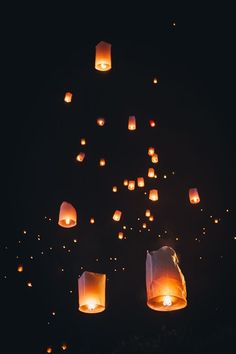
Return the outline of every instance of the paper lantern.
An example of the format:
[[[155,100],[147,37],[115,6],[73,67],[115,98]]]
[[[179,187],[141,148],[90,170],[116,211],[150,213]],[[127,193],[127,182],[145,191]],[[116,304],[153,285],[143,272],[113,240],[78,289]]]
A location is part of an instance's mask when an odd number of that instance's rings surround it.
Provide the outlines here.
[[[95,222],[94,218],[90,218],[90,224],[94,224]]]
[[[158,163],[159,159],[158,161],[158,155],[155,153],[154,153],[151,158],[151,161],[154,163]]]
[[[128,189],[130,190],[134,190],[135,188],[135,180],[130,180],[128,183]]]
[[[124,235],[122,231],[118,233],[118,239],[122,240],[124,237]]]
[[[127,179],[126,178],[123,182],[124,187],[125,186],[128,186],[128,182],[129,183]]]
[[[137,179],[137,183],[138,187],[144,187],[145,185],[144,178],[142,177],[138,177]]]
[[[97,118],[97,125],[101,127],[105,125],[105,119],[103,118]]]
[[[113,186],[112,189],[113,192],[117,192],[117,186]]]
[[[156,84],[158,83],[158,81],[156,77],[153,79],[153,83]]]
[[[147,228],[147,224],[145,223],[143,223],[142,226],[143,228]]]
[[[158,250],[150,252],[147,252],[146,263],[146,279],[147,301],[147,305],[152,309],[158,311],[171,311],[181,309],[187,306],[187,301],[186,296],[187,296],[185,279],[178,265],[178,258],[173,248],[165,246]]]
[[[148,150],[148,154],[149,156],[153,156],[155,152],[155,149],[153,147],[149,147]]]
[[[80,142],[82,146],[83,145],[86,145],[86,139],[85,138],[81,138]]]
[[[69,203],[64,201],[60,206],[59,219],[58,223],[61,227],[68,228],[74,227],[77,223],[77,214],[75,208]]]
[[[155,172],[154,168],[149,168],[148,171],[148,177],[153,178],[154,178],[155,174]]]
[[[146,209],[145,214],[146,217],[150,217],[151,213],[149,209]]]
[[[116,221],[120,221],[120,220],[122,213],[121,211],[117,210],[116,210],[113,215],[113,220]]]
[[[85,157],[85,153],[81,152],[76,156],[76,160],[79,162],[83,162],[83,161]]]
[[[158,199],[158,190],[157,189],[153,189],[149,191],[149,199],[153,201],[157,201]]]
[[[95,69],[99,71],[108,71],[110,70],[112,66],[111,61],[111,44],[103,41],[101,41],[96,45],[95,64]]]
[[[72,93],[70,92],[66,92],[64,97],[64,101],[67,103],[70,103],[72,100]]]
[[[96,273],[92,272],[84,271],[80,278],[78,280],[79,306],[79,310],[82,312],[92,314],[101,312],[105,310],[105,297],[106,275],[104,274]]]
[[[149,123],[150,127],[155,127],[156,125],[156,124],[154,120],[149,120]]]
[[[149,221],[153,221],[154,220],[154,216],[152,215],[150,215],[149,220]]]
[[[192,188],[190,189],[189,190],[189,199],[191,204],[197,204],[201,201],[200,200],[199,194],[197,188]]]
[[[99,162],[99,165],[102,167],[106,165],[106,162],[104,158],[101,158]]]
[[[52,353],[53,349],[52,351],[52,347],[48,347],[46,351],[48,354]]]
[[[17,270],[19,273],[23,272],[24,268],[23,270],[23,265],[18,265]]]
[[[135,116],[129,116],[128,123],[128,130],[136,130],[136,120]]]
[[[66,343],[62,343],[61,345],[61,349],[64,351],[68,349],[66,348],[68,348]]]

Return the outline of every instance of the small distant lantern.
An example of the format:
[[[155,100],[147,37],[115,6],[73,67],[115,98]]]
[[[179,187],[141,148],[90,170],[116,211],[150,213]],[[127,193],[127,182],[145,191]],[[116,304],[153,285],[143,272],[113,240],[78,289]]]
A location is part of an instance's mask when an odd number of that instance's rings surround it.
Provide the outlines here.
[[[129,116],[128,123],[128,130],[136,130],[136,120],[135,116]]]
[[[147,224],[145,223],[143,223],[142,227],[145,228],[147,228]]]
[[[112,66],[111,59],[111,45],[112,44],[102,41],[96,45],[95,64],[95,69],[99,71],[108,71],[110,70]]]
[[[178,258],[173,248],[165,246],[158,250],[147,253],[146,262],[146,280],[147,302],[148,307],[156,311],[171,311],[181,309],[187,306],[187,301],[186,297],[187,295],[185,279],[178,265]]]
[[[118,234],[118,239],[122,240],[124,237],[124,235],[122,231],[121,230]]]
[[[116,210],[113,215],[113,220],[116,221],[120,221],[120,220],[122,213],[121,211],[117,210]]]
[[[151,214],[150,209],[146,209],[145,214],[146,217],[150,217]]]
[[[129,180],[128,185],[128,189],[132,191],[133,190],[135,189],[135,180]]]
[[[61,349],[64,351],[67,350],[67,344],[66,343],[62,343],[61,345]]]
[[[114,193],[117,192],[118,188],[117,190],[117,186],[113,186],[112,189],[112,190]]]
[[[81,138],[80,142],[82,146],[83,145],[86,145],[86,139],[85,138]]]
[[[155,153],[154,153],[151,158],[151,161],[154,163],[158,163],[159,159],[158,160],[158,155]]]
[[[138,177],[137,179],[137,183],[138,187],[144,187],[145,185],[144,178],[142,177]]]
[[[102,167],[106,165],[106,162],[104,158],[101,158],[99,162],[99,165]]]
[[[156,125],[156,124],[154,120],[149,120],[149,123],[150,127],[155,127]]]
[[[95,219],[93,218],[94,217],[90,218],[90,224],[94,224],[95,223]]]
[[[128,182],[129,184],[128,179],[125,179],[123,182],[124,187],[125,186],[128,186]]]
[[[46,350],[46,351],[48,354],[52,353],[53,350],[52,347],[48,347]]]
[[[73,205],[69,203],[64,201],[60,206],[59,219],[58,223],[61,227],[68,228],[74,227],[77,223],[77,215],[76,210],[73,206]]]
[[[72,99],[72,93],[70,92],[66,92],[64,97],[64,101],[67,103],[71,103]]]
[[[189,199],[191,204],[197,204],[201,201],[200,200],[199,194],[197,188],[192,188],[190,189],[189,190]]]
[[[152,215],[150,215],[149,220],[150,221],[152,222],[154,220],[154,216]]]
[[[153,156],[155,152],[155,149],[153,147],[149,147],[148,150],[148,154],[149,156]]]
[[[154,178],[155,174],[155,172],[154,168],[149,168],[148,171],[148,177],[153,178]]]
[[[157,201],[158,199],[158,190],[156,189],[152,189],[151,191],[150,189],[149,195],[149,199],[153,201]]]
[[[96,273],[92,272],[84,271],[80,278],[78,279],[79,301],[79,310],[82,312],[92,314],[101,312],[105,310],[105,297],[106,275],[104,274]]]
[[[103,126],[105,125],[105,119],[103,118],[97,118],[97,125],[102,127]]]
[[[85,157],[85,153],[84,152],[80,152],[76,157],[76,160],[79,162],[83,162],[83,161]]]
[[[19,273],[23,272],[24,268],[23,270],[23,266],[21,263],[19,266],[18,264],[17,270]]]
[[[153,78],[153,83],[156,84],[158,83],[158,79],[156,78],[157,77]]]

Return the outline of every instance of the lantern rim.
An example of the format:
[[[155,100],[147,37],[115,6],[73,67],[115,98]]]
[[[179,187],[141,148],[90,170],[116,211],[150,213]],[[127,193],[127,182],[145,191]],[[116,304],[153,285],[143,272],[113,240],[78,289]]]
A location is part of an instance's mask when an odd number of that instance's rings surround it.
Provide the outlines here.
[[[58,222],[59,225],[65,228],[70,228],[76,226],[77,223],[76,220],[74,220],[70,219],[70,223],[68,225],[66,222],[66,218],[64,219],[60,219]]]
[[[173,303],[169,306],[167,306],[163,305],[164,297],[165,299],[166,294],[164,295],[160,295],[152,298],[147,301],[147,306],[153,310],[156,311],[160,311],[165,312],[177,310],[185,308],[187,305],[187,300],[184,298],[179,297],[174,295],[168,294],[169,297],[170,295],[172,302]]]
[[[98,304],[97,303],[94,309],[89,309],[87,304],[83,304],[85,305],[80,305],[78,309],[82,312],[85,313],[91,314],[100,313],[104,311],[105,311],[105,306]]]

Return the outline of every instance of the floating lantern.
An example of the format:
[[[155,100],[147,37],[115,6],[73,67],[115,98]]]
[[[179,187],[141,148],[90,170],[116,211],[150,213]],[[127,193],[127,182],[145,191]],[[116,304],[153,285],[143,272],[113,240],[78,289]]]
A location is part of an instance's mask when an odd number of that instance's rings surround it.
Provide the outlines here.
[[[120,220],[122,213],[121,211],[117,210],[116,210],[113,215],[113,220],[116,221],[120,221]]]
[[[128,123],[128,130],[136,130],[136,120],[135,116],[129,116]]]
[[[72,99],[72,93],[70,92],[66,92],[64,97],[64,101],[67,103],[71,103]]]
[[[104,158],[101,158],[99,162],[99,165],[102,167],[106,165],[106,162]]]
[[[135,180],[130,180],[128,183],[128,189],[130,190],[134,190],[135,188]]]
[[[103,126],[105,125],[105,119],[103,118],[97,118],[97,125],[102,127]]]
[[[77,216],[76,209],[69,203],[64,201],[60,206],[59,219],[58,223],[61,227],[68,228],[74,227],[77,223]]]
[[[79,309],[81,312],[88,313],[92,314],[101,312],[105,310],[105,295],[106,275],[104,274],[97,273],[85,271],[78,280],[79,304]]]
[[[24,268],[23,270],[23,265],[18,265],[17,270],[19,273],[23,272]]]
[[[128,182],[129,184],[128,179],[125,179],[123,182],[124,187],[125,186],[128,186]]]
[[[64,351],[67,350],[67,344],[66,343],[62,343],[61,345],[61,349]]]
[[[158,81],[156,77],[153,79],[153,83],[156,84],[158,83]]]
[[[108,71],[110,70],[112,66],[111,61],[111,44],[103,41],[101,41],[96,45],[95,64],[95,69],[99,71]]]
[[[79,162],[83,162],[83,161],[85,157],[85,153],[81,152],[76,156],[76,160]]]
[[[154,163],[158,163],[159,159],[158,161],[158,155],[155,153],[154,153],[151,158],[151,161]]]
[[[90,218],[90,224],[94,224],[95,222],[94,218]]]
[[[113,186],[112,189],[113,192],[117,192],[118,188],[117,190],[117,186]]]
[[[142,177],[138,177],[137,179],[137,183],[138,187],[144,187],[145,185],[144,178]]]
[[[152,222],[154,220],[154,216],[152,215],[150,215],[149,220],[150,221]]]
[[[147,301],[147,305],[152,309],[158,311],[169,311],[181,309],[187,306],[186,296],[187,296],[185,279],[178,265],[178,258],[173,248],[165,246],[156,251],[147,252],[146,263],[146,279]]]
[[[142,226],[143,228],[147,228],[147,224],[145,223],[143,223]]]
[[[154,178],[155,174],[155,172],[154,168],[149,168],[148,171],[148,177],[153,178]]]
[[[156,125],[156,124],[154,120],[149,120],[149,123],[150,127],[155,127]]]
[[[153,201],[157,201],[158,199],[158,190],[157,189],[153,189],[149,191],[149,199]]]
[[[53,349],[52,351],[52,347],[48,347],[46,351],[48,354],[52,353]]]
[[[189,190],[189,199],[191,204],[197,204],[201,201],[200,200],[199,194],[197,188],[192,188],[190,189]]]
[[[85,138],[81,138],[80,142],[82,146],[83,145],[86,145],[86,139]]]
[[[124,237],[124,235],[122,231],[118,233],[118,239],[122,240]]]
[[[146,217],[150,217],[151,213],[149,209],[146,209],[145,214]]]
[[[149,147],[148,150],[148,154],[149,156],[153,156],[155,152],[155,149],[153,147]]]

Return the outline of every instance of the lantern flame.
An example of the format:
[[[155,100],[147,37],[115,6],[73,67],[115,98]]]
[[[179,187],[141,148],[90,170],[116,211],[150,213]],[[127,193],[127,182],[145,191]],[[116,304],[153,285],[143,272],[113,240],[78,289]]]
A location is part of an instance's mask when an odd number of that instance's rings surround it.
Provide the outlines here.
[[[167,296],[164,296],[163,302],[163,306],[171,306],[172,304],[172,300],[170,296],[169,295],[165,295]]]

